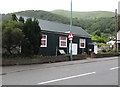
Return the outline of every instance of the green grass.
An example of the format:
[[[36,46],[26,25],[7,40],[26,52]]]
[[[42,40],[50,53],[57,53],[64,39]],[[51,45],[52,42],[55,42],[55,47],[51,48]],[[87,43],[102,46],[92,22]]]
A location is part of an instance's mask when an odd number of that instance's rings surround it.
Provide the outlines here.
[[[73,11],[73,18],[78,17],[76,18],[88,19],[92,19],[104,17],[114,17],[114,13],[113,12],[105,11],[97,11],[85,12],[81,12]],[[67,17],[70,17],[70,12],[66,10],[54,10],[49,12],[57,14]]]

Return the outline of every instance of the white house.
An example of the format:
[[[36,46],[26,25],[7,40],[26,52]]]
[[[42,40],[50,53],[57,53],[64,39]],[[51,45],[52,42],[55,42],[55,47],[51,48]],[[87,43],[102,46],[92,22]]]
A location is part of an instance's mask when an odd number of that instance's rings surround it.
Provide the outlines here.
[[[120,49],[120,29],[117,33],[117,37],[118,49]]]
[[[115,42],[115,41],[112,40],[106,43],[112,48],[114,46]]]

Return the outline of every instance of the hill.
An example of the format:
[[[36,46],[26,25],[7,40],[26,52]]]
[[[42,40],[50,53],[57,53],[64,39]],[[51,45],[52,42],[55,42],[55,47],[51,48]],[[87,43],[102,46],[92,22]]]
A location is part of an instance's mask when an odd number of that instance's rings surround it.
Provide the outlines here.
[[[93,19],[98,18],[109,17],[113,17],[116,15],[112,12],[104,11],[97,11],[85,12],[81,12],[73,11],[72,14],[73,14],[73,18],[87,19]],[[52,13],[61,15],[65,17],[69,17],[70,15],[70,11],[64,10],[52,10],[54,11],[49,11]]]
[[[87,13],[85,12],[82,19],[81,17],[80,19],[81,15],[78,19],[76,15],[74,19],[73,17],[73,25],[76,26],[82,27],[84,30],[93,35],[94,35],[94,32],[97,31],[101,32],[101,37],[106,39],[110,36],[114,35],[115,33],[114,34],[115,18],[113,16],[114,13],[110,12],[110,15],[109,12],[103,12],[105,11],[101,12],[103,11],[99,12],[93,12],[88,13],[90,12]],[[68,15],[68,12],[67,14],[65,10],[65,14],[62,10],[62,14],[61,12],[62,15],[51,12],[44,11],[40,10],[28,10],[26,11],[25,11],[18,12],[14,13],[22,16],[34,17],[35,18],[46,20],[58,22],[66,24],[70,24],[70,19]],[[2,16],[3,20],[7,20],[10,19],[11,15],[12,14],[3,14]],[[76,13],[72,12],[74,13],[73,15]],[[83,13],[78,13],[81,14]],[[87,15],[89,16],[84,16]],[[76,14],[78,14],[77,12]],[[94,15],[92,14],[94,13]],[[63,14],[64,16],[62,16]],[[67,16],[65,16],[66,14]],[[101,15],[103,16],[100,16]]]
[[[49,12],[41,10],[27,10],[25,11],[15,12],[15,14],[25,16],[36,18],[45,20],[58,22],[62,23],[69,24],[69,18],[64,17],[60,15]],[[10,19],[12,13],[8,14],[2,14],[2,18],[3,20],[7,20]]]
[[[49,11],[37,10],[26,10],[28,11],[24,11],[16,12],[16,14],[22,15],[30,17],[34,17],[46,20],[54,21],[59,22],[61,22],[61,21],[62,19],[63,21],[62,20],[63,23],[67,23],[68,24],[69,19],[70,15],[70,11],[64,10],[55,10],[51,11],[47,12]],[[73,18],[84,19],[82,20],[91,19],[106,18],[114,17],[116,15],[112,12],[104,11],[97,11],[85,12],[81,12],[73,11]],[[3,18],[3,20],[9,19],[11,14],[7,14],[6,16],[4,13]]]
[[[69,23],[69,19],[60,15],[49,12],[41,10],[29,10],[25,11],[17,12],[16,14],[25,16],[32,17],[40,19],[52,21],[59,22],[67,24]]]

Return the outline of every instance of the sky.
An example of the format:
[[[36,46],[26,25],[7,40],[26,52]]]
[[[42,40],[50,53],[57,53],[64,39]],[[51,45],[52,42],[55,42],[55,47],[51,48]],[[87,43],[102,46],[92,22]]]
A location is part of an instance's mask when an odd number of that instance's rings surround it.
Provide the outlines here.
[[[30,10],[41,10],[50,11],[58,9],[69,10],[70,10],[70,2],[71,0],[3,0],[1,1],[0,2],[0,13],[6,13],[4,14],[8,13],[21,11]],[[114,12],[116,8],[117,10],[118,8],[118,3],[120,0],[72,0],[73,3],[73,11],[77,11],[81,12],[86,11],[110,11]]]

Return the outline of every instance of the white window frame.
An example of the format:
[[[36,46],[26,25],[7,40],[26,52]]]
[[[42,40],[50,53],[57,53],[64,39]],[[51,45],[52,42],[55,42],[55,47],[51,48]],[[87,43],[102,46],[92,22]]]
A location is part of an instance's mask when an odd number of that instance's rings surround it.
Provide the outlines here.
[[[64,36],[60,36],[59,39],[59,47],[67,48],[67,42],[67,37]],[[66,42],[66,46],[61,46],[61,42]],[[61,40],[61,37],[65,37],[66,39],[66,40]]]
[[[86,39],[79,39],[79,48],[86,48]],[[84,47],[81,47],[81,43],[84,43]]]
[[[44,39],[45,38],[41,38],[41,43],[43,39],[44,40],[46,40],[45,41],[45,45],[41,45],[40,47],[47,47],[47,40],[47,35],[41,35],[46,37],[45,39]]]

